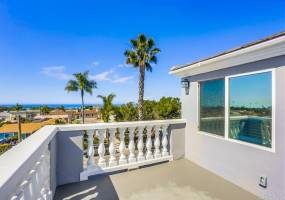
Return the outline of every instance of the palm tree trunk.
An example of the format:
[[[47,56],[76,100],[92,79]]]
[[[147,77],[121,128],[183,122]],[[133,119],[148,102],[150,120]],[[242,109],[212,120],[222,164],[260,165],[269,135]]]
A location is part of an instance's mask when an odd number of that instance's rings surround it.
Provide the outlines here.
[[[20,143],[22,139],[21,134],[22,136],[21,125],[21,117],[22,116],[18,115],[18,143]]]
[[[83,125],[85,121],[84,110],[84,92],[85,91],[81,90],[81,94],[82,106],[81,108],[82,120]]]
[[[138,118],[139,120],[143,120],[144,117],[143,114],[144,92],[144,86],[145,72],[145,68],[144,66],[140,66],[139,71],[139,90],[138,107]]]

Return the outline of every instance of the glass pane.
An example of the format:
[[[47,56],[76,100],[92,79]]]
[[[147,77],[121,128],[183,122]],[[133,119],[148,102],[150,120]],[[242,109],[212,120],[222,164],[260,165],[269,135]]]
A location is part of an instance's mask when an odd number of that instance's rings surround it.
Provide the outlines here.
[[[271,135],[272,119],[271,115],[272,109],[272,79],[271,72],[268,72],[251,75],[229,78],[229,82],[230,96],[229,102],[230,106],[229,135],[230,138],[245,141],[251,143],[260,145],[268,147],[271,147]]]
[[[217,80],[212,80],[208,81],[200,82],[200,123],[199,130],[202,131],[215,134],[217,135],[224,136],[225,113],[224,110],[226,109],[224,108],[225,102],[225,93],[224,95],[225,87],[225,83],[224,79],[215,79]]]

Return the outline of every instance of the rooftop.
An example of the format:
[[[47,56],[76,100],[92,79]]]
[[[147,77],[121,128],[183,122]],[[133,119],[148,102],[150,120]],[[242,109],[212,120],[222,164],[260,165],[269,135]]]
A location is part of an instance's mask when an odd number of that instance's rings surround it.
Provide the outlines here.
[[[33,133],[42,127],[46,125],[51,125],[55,124],[55,119],[49,119],[49,120],[41,122],[26,123],[22,123],[21,125],[21,129],[23,134],[29,134]],[[3,133],[14,133],[18,132],[18,124],[6,124],[1,127],[0,128],[0,134]]]
[[[253,42],[248,43],[244,45],[234,48],[231,49],[217,54],[213,56],[208,57],[201,60],[196,61],[191,63],[174,66],[171,68],[171,72],[187,67],[196,64],[201,63],[205,61],[212,60],[212,59],[220,57],[237,51],[251,47],[256,45],[270,41],[280,37],[285,36],[285,31],[283,31],[278,33],[277,33],[264,38]]]

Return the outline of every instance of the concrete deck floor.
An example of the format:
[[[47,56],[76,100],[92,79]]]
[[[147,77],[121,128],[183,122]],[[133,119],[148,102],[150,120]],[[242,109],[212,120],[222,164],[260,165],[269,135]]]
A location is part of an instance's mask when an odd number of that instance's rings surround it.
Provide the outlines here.
[[[90,177],[88,181],[64,185],[57,188],[55,196],[55,200],[63,199],[70,200],[87,200],[91,199],[102,200],[114,200],[118,199],[127,200],[161,200],[172,200],[176,199],[181,200],[255,200],[259,199],[259,198],[235,185],[187,160],[179,160],[126,172],[109,175],[103,175]]]

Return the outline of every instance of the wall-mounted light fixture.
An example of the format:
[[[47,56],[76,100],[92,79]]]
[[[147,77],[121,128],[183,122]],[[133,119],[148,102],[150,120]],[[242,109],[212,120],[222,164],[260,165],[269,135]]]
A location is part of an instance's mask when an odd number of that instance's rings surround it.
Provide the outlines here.
[[[189,93],[190,84],[188,80],[187,79],[183,79],[181,82],[181,87],[184,88],[185,88],[185,94],[188,95]]]

